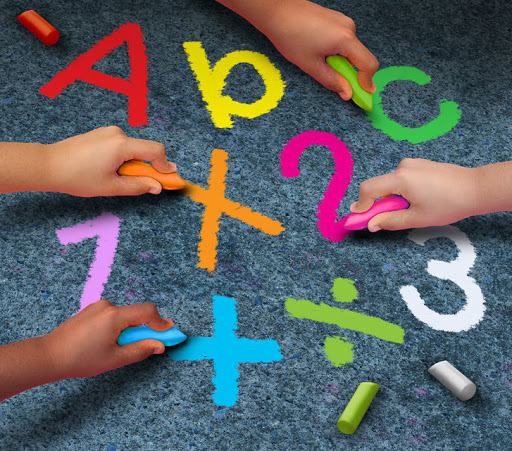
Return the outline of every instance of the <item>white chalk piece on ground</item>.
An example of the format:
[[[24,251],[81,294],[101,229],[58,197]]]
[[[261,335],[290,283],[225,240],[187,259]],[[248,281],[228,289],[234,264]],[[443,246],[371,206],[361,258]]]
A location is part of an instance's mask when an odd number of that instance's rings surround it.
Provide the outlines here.
[[[433,376],[449,390],[459,399],[462,401],[466,401],[473,397],[476,392],[476,385],[456,368],[447,361],[441,361],[429,367],[428,372]]]

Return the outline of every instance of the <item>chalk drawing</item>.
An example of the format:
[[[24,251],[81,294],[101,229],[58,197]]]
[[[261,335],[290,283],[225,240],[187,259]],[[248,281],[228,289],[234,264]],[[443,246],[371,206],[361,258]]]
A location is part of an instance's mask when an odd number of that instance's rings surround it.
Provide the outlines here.
[[[324,347],[325,353],[329,361],[336,367],[340,367],[344,365],[353,361],[354,357],[353,350],[354,344],[348,342],[345,337],[334,336],[330,336],[325,339],[324,343]]]
[[[126,23],[111,34],[105,37],[98,42],[89,50],[75,59],[67,67],[57,74],[46,84],[40,88],[39,92],[44,95],[53,99],[60,95],[64,89],[78,80],[128,96],[128,122],[131,126],[138,127],[147,124],[147,110],[148,104],[147,95],[148,89],[147,85],[148,75],[146,49],[142,31],[139,25],[134,23]],[[92,69],[93,65],[117,48],[127,42],[130,65],[130,72],[128,80],[119,77],[115,77]]]
[[[358,293],[353,280],[344,278],[337,278],[333,280],[333,285],[331,291],[333,298],[336,302],[351,302],[358,299]]]
[[[190,337],[181,345],[168,351],[167,355],[172,359],[177,361],[192,360],[213,360],[215,373],[212,379],[215,390],[213,394],[213,400],[215,404],[225,406],[233,406],[238,398],[238,380],[240,375],[238,368],[240,363],[272,362],[281,360],[282,356],[277,341],[269,339],[261,340],[253,340],[246,338],[240,338],[236,336],[237,323],[236,300],[222,296],[213,296],[214,333],[212,337]]]
[[[318,207],[317,225],[321,234],[326,238],[334,242],[342,241],[346,235],[342,224],[336,221],[338,215],[336,211],[340,204],[350,183],[353,169],[353,161],[349,148],[341,140],[331,133],[315,131],[307,131],[301,133],[290,140],[284,147],[281,153],[281,175],[285,177],[297,177],[300,173],[298,166],[300,157],[306,148],[315,144],[329,147],[334,160],[334,171],[324,196]]]
[[[218,240],[217,236],[220,225],[220,218],[223,213],[230,217],[237,219],[270,235],[277,235],[285,230],[281,223],[267,217],[225,197],[225,178],[228,168],[227,159],[229,154],[221,149],[213,149],[211,159],[211,166],[207,189],[201,187],[188,182],[184,194],[194,201],[205,205],[198,249],[199,261],[197,267],[206,269],[211,272],[215,270]]]
[[[120,219],[116,216],[108,212],[104,212],[98,217],[73,226],[56,230],[57,237],[63,245],[67,245],[71,243],[78,243],[86,239],[97,238],[97,245],[94,258],[90,267],[87,278],[80,301],[80,310],[84,309],[88,305],[101,299],[102,293],[111,271],[111,265],[113,264],[117,246],[120,224]]]
[[[455,127],[461,118],[461,112],[457,103],[442,98],[439,108],[439,114],[434,120],[420,127],[405,127],[387,117],[382,106],[382,102],[381,93],[390,82],[399,81],[412,81],[421,86],[427,84],[431,81],[431,77],[419,69],[413,67],[401,66],[392,66],[380,70],[374,75],[373,79],[377,87],[376,91],[373,95],[373,110],[367,113],[368,118],[376,129],[378,129],[396,141],[405,140],[415,144],[427,141],[437,138],[447,133]]]
[[[299,300],[292,298],[286,298],[285,307],[289,315],[295,318],[311,320],[328,324],[336,325],[342,328],[360,332],[391,342],[400,344],[404,342],[404,331],[401,327],[378,318],[347,310],[330,306],[324,303],[316,304],[308,300]],[[353,344],[346,342],[344,337],[334,336],[326,339],[324,343],[326,356],[333,365],[338,367],[353,361]],[[357,299],[357,291],[354,286],[354,281],[337,277],[334,281],[331,291],[336,302],[350,302]]]
[[[483,318],[486,309],[483,294],[475,279],[468,275],[470,270],[473,266],[476,258],[476,253],[467,235],[453,225],[438,227],[432,227],[414,230],[408,235],[409,239],[422,246],[429,240],[444,237],[453,241],[459,250],[457,258],[450,262],[435,260],[429,260],[427,268],[428,273],[443,280],[449,280],[461,287],[466,296],[467,304],[455,314],[440,314],[426,306],[417,289],[411,285],[401,287],[400,292],[408,307],[416,318],[436,330],[451,332],[457,332],[466,331],[476,326]]]
[[[221,58],[212,68],[201,42],[184,42],[183,46],[186,53],[192,70],[196,78],[206,106],[211,115],[212,121],[217,128],[233,128],[232,116],[237,116],[252,119],[268,112],[277,106],[284,93],[285,84],[278,69],[274,66],[266,56],[260,53],[249,51],[234,51]],[[230,96],[221,94],[226,86],[226,79],[232,68],[241,63],[249,63],[259,73],[265,85],[266,91],[262,97],[253,103],[248,104],[235,101]]]

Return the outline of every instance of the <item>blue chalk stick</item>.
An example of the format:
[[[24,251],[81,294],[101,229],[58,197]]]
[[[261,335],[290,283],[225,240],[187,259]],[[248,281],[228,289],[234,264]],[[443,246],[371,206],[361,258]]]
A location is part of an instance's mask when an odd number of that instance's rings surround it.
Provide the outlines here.
[[[187,336],[174,327],[165,331],[156,331],[145,325],[142,325],[137,327],[129,327],[123,330],[118,338],[117,343],[120,346],[147,339],[155,339],[161,341],[166,346],[174,346],[186,340]]]

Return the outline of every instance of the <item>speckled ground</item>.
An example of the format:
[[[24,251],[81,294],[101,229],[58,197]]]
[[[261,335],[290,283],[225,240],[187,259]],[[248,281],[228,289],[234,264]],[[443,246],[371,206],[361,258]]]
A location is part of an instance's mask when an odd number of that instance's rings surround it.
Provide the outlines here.
[[[293,180],[280,176],[280,152],[289,139],[308,129],[333,133],[349,146],[354,160],[354,174],[339,211],[343,216],[356,198],[360,181],[393,170],[405,156],[474,166],[512,159],[511,127],[512,7],[509,1],[319,1],[323,5],[343,11],[356,21],[359,37],[379,59],[381,68],[411,65],[431,75],[432,82],[422,87],[410,82],[390,83],[383,94],[383,107],[391,119],[413,128],[435,119],[441,98],[457,102],[463,115],[455,128],[441,137],[419,144],[394,140],[375,128],[358,107],[344,103],[284,59],[266,38],[229,11],[211,1],[36,1],[16,6],[4,0],[0,4],[0,141],[52,142],[105,125],[118,125],[130,136],[163,141],[169,158],[178,163],[183,178],[206,187],[212,149],[219,148],[229,152],[226,196],[283,223],[286,231],[273,237],[232,218],[221,218],[216,270],[210,273],[196,266],[203,206],[184,196],[169,193],[156,197],[86,199],[51,193],[3,194],[0,205],[0,310],[4,326],[0,329],[0,344],[47,333],[76,312],[95,248],[94,239],[63,247],[55,232],[109,212],[122,219],[117,252],[103,297],[118,305],[152,301],[189,336],[209,336],[213,333],[212,295],[227,296],[237,301],[238,337],[277,340],[283,357],[278,363],[241,363],[238,401],[230,408],[213,403],[212,361],[177,362],[164,355],[86,380],[66,380],[33,389],[0,403],[0,450],[153,450],[418,449],[462,450],[509,449],[512,394],[511,281],[512,217],[509,212],[467,219],[455,224],[473,244],[477,256],[470,272],[486,300],[485,318],[469,331],[456,333],[434,330],[414,317],[400,295],[401,286],[414,284],[429,307],[441,313],[455,313],[465,306],[466,297],[458,285],[433,277],[425,270],[430,259],[451,261],[458,252],[454,242],[444,237],[420,246],[408,238],[409,232],[356,233],[339,243],[332,243],[318,232],[315,213],[334,168],[329,150],[315,145],[300,160],[301,175]],[[201,40],[211,62],[234,50],[252,50],[267,55],[286,81],[285,94],[277,108],[255,119],[235,118],[234,129],[214,128],[181,43]],[[97,41],[129,21],[141,26],[149,60],[149,126],[138,129],[127,124],[126,97],[78,81],[54,100],[38,94],[39,88]],[[399,324],[405,331],[404,344],[392,343],[358,332],[288,316],[284,306],[287,297],[328,303]],[[382,387],[355,435],[345,436],[336,429],[336,421],[358,384],[369,379]],[[431,363],[448,359],[479,386],[474,399],[462,404],[426,372]],[[15,21],[17,13],[32,7],[62,31],[60,43],[46,49]],[[249,66],[241,65],[232,70],[225,93],[240,101],[252,102],[263,93],[263,82]],[[327,360],[323,347],[326,336],[343,336],[354,345],[354,361],[338,369]],[[343,306],[334,302],[329,289],[337,277],[355,280],[359,300]],[[95,68],[123,78],[130,68],[124,47],[98,63]]]

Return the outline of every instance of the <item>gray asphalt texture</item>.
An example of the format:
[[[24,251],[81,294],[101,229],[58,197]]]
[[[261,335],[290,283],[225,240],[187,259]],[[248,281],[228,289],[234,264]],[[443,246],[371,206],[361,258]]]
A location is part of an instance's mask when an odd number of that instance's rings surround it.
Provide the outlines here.
[[[431,276],[426,270],[429,260],[453,261],[459,250],[448,238],[430,240],[421,247],[408,238],[410,231],[369,233],[361,230],[336,244],[322,237],[317,226],[316,210],[334,170],[329,149],[313,145],[300,159],[301,176],[289,179],[281,176],[280,153],[286,142],[305,130],[332,132],[349,146],[354,162],[354,174],[338,211],[341,218],[358,196],[358,185],[365,179],[392,171],[407,156],[474,167],[512,159],[512,4],[507,1],[318,1],[323,5],[343,12],[356,21],[358,38],[377,56],[381,67],[414,66],[433,77],[425,87],[406,81],[390,83],[383,94],[383,107],[390,118],[408,127],[419,127],[438,116],[440,99],[456,101],[463,115],[457,125],[442,137],[418,144],[395,140],[373,127],[363,111],[351,103],[345,103],[281,56],[269,40],[237,15],[212,1],[36,1],[14,5],[4,0],[0,4],[0,141],[52,143],[106,125],[118,125],[128,136],[161,141],[183,178],[206,188],[213,148],[229,152],[226,196],[282,223],[286,230],[273,237],[226,216],[221,217],[216,270],[210,273],[196,266],[203,205],[177,193],[117,198],[80,198],[57,193],[17,193],[3,195],[0,204],[0,310],[2,318],[0,345],[47,333],[76,313],[96,244],[94,239],[63,246],[54,232],[109,212],[122,219],[117,252],[102,296],[118,306],[151,301],[188,336],[210,336],[213,332],[212,295],[227,296],[237,301],[238,337],[277,340],[284,358],[278,362],[240,364],[239,397],[232,408],[213,403],[213,364],[210,360],[175,362],[165,354],[88,379],[65,380],[32,389],[0,403],[0,450],[320,450],[327,449],[398,450],[413,449],[465,450],[511,449],[512,361],[511,213],[499,213],[465,219],[455,224],[475,247],[476,259],[469,273],[483,293],[487,306],[483,320],[471,330],[457,333],[434,330],[413,316],[399,293],[402,285],[415,285],[429,307],[441,313],[456,313],[467,303],[463,291],[455,283]],[[266,54],[286,81],[285,94],[276,109],[254,119],[234,118],[235,128],[219,129],[213,125],[182,46],[188,41],[201,41],[211,62],[239,49]],[[148,127],[132,127],[127,123],[126,97],[79,81],[52,100],[38,93],[39,88],[99,40],[129,21],[141,26],[149,60]],[[400,325],[405,331],[404,344],[392,343],[358,332],[287,315],[284,304],[288,297],[345,308]],[[382,386],[355,435],[342,435],[335,423],[361,381],[374,381]],[[428,366],[447,359],[478,385],[476,396],[462,403],[427,373]],[[238,65],[231,71],[225,92],[243,103],[260,98],[265,85],[249,65]],[[61,31],[60,42],[48,49],[15,21],[18,13],[33,8]],[[336,368],[325,356],[324,341],[327,336],[343,336],[354,345],[354,362]],[[125,45],[99,62],[94,68],[124,78],[130,72]],[[360,297],[349,305],[334,303],[329,289],[337,277],[353,279]]]

